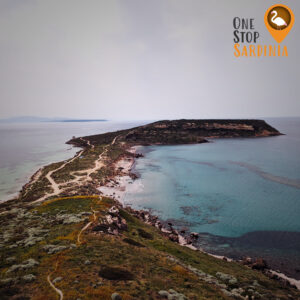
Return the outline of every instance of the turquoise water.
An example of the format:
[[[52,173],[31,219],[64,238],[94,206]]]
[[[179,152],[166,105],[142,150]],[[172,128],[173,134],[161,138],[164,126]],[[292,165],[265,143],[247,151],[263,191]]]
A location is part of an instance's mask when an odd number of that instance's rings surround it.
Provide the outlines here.
[[[245,241],[244,236],[249,233],[254,233],[257,238],[262,231],[274,236],[274,232],[300,232],[300,119],[269,119],[269,123],[286,135],[276,137],[243,139],[217,139],[205,144],[172,146],[157,146],[145,147],[140,150],[145,152],[145,157],[138,160],[135,169],[140,176],[136,183],[139,188],[126,194],[125,202],[137,208],[148,208],[163,219],[173,222],[178,228],[187,227],[192,231],[207,234],[202,246],[211,249],[209,243],[213,237],[217,237],[220,243],[230,243],[234,241]],[[299,239],[295,247],[296,253],[300,258]],[[214,238],[214,243],[219,242]],[[247,245],[248,250],[252,245]],[[254,239],[253,244],[257,244]]]
[[[84,136],[118,130],[140,125],[146,122],[117,122],[109,121],[107,122],[53,122],[31,123],[0,123],[0,202],[9,199],[17,194],[21,187],[29,180],[31,175],[41,167],[50,163],[64,160],[72,157],[79,149],[64,143],[69,140],[74,136]]]
[[[144,147],[145,157],[137,160],[136,171],[141,176],[125,196],[125,202],[137,208],[148,208],[165,220],[171,221],[179,228],[186,227],[191,231],[200,232],[199,246],[208,251],[237,258],[244,255],[261,256],[267,259],[271,266],[299,279],[300,275],[296,269],[300,269],[300,118],[294,119],[271,119],[266,121],[286,135],[277,137],[248,139],[218,139],[206,144],[192,145]],[[53,162],[71,158],[78,149],[64,143],[74,136],[82,136],[138,126],[145,122],[97,122],[93,123],[62,123],[0,124],[0,201],[12,197],[39,167]]]

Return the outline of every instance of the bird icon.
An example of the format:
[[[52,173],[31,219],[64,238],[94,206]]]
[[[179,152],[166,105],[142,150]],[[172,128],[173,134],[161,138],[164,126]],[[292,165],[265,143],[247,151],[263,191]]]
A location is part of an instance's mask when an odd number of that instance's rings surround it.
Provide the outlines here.
[[[278,29],[283,29],[288,26],[286,22],[283,18],[279,17],[277,17],[278,14],[276,10],[274,10],[270,13],[274,15],[273,16],[271,20],[271,22],[275,24],[278,27],[283,27],[284,25],[284,28],[280,28]]]

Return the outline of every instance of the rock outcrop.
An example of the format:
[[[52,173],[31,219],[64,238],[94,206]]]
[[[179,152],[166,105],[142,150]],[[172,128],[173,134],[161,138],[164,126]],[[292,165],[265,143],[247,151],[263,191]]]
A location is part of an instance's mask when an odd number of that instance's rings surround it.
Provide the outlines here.
[[[160,144],[164,145],[201,143],[207,142],[208,138],[244,137],[263,137],[280,135],[279,131],[272,127],[263,120],[222,119],[200,120],[166,120],[156,122],[126,130],[84,137],[83,139],[77,138],[71,140],[67,143],[85,147],[86,146],[83,141],[89,141],[90,144],[99,145],[109,143],[118,136],[118,140],[126,143],[135,145],[137,144],[141,145]]]

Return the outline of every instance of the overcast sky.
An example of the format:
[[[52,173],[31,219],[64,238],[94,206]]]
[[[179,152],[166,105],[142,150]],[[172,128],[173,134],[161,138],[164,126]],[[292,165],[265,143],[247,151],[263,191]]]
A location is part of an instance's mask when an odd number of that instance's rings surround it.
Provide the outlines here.
[[[260,44],[276,44],[264,25],[263,19],[266,9],[278,1],[260,0],[126,0],[0,0],[0,117],[27,115],[54,117],[126,119],[221,118],[242,118],[284,116],[300,116],[300,73],[299,69],[300,55],[300,0],[282,1],[291,7],[295,15],[295,26],[282,44],[288,46],[289,58],[276,58],[264,57],[259,59],[235,58],[233,54],[233,28],[232,21],[235,16],[255,18],[255,29],[260,32]]]

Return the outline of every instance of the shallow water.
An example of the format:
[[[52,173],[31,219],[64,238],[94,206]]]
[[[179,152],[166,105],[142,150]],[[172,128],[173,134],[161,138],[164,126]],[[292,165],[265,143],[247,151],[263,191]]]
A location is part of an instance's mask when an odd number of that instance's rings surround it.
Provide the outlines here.
[[[203,232],[200,245],[207,250],[218,253],[223,253],[236,257],[250,253],[256,257],[263,253],[267,253],[268,258],[285,259],[296,260],[296,264],[300,263],[300,249],[296,245],[300,238],[296,235],[288,234],[292,232],[300,232],[300,118],[296,119],[271,119],[266,121],[286,135],[276,137],[244,139],[218,139],[206,144],[171,146],[153,146],[144,148],[146,158],[138,159],[135,169],[141,176],[136,183],[140,188],[133,193],[128,192],[125,197],[125,202],[132,205],[136,208],[148,208],[165,220],[170,220],[177,224],[178,228],[187,227],[192,231]],[[271,242],[280,238],[283,243],[289,244],[289,249],[277,245]],[[259,243],[262,230],[267,241],[264,245]]]
[[[25,183],[29,180],[31,175],[39,168],[50,163],[64,160],[72,157],[79,149],[64,143],[69,140],[74,136],[83,136],[101,133],[134,127],[146,123],[144,122],[115,122],[109,121],[107,122],[54,122],[32,123],[0,123],[0,202],[9,199],[15,195]]]

